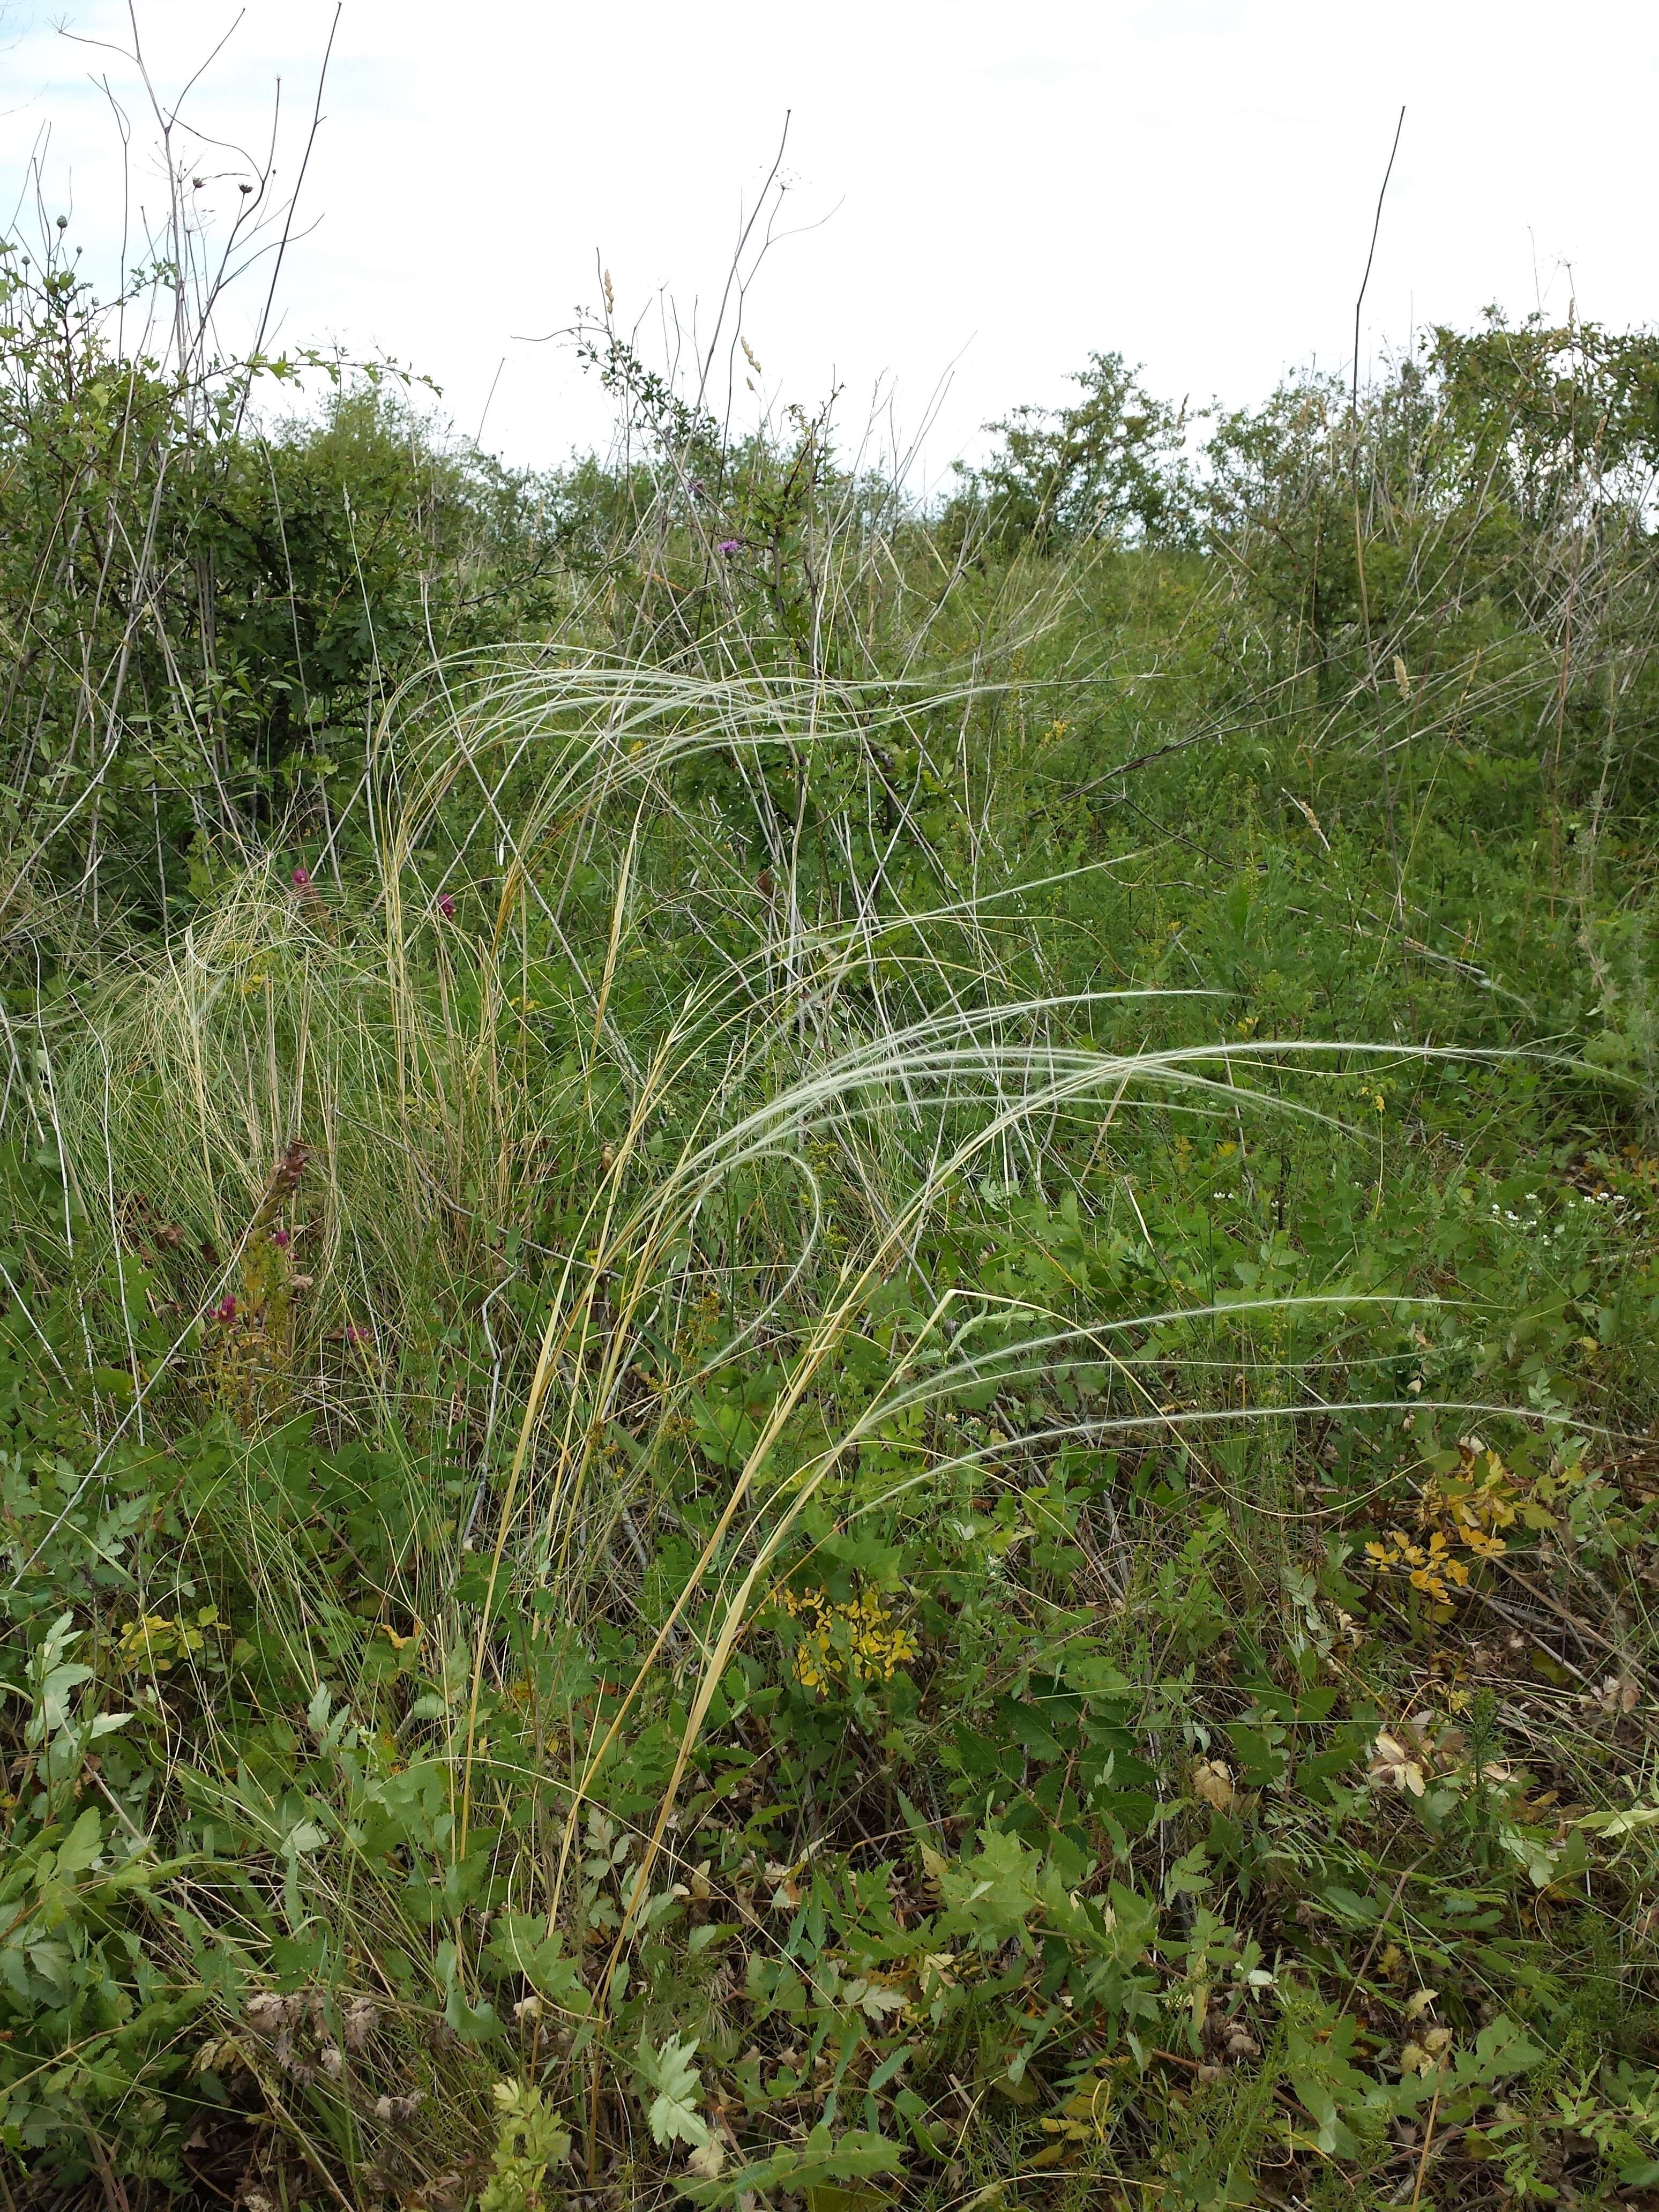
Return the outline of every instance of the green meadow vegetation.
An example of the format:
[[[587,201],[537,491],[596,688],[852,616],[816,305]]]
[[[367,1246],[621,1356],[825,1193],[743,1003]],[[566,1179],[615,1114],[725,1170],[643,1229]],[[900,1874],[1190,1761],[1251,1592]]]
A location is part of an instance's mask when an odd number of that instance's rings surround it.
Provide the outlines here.
[[[218,265],[184,221],[158,267],[100,306],[59,228],[0,252],[0,2192],[21,2207],[622,2210],[1360,2207],[1659,2203],[1659,1302],[1655,819],[1659,800],[1659,339],[1540,319],[1431,333],[1364,387],[1308,374],[1241,412],[1183,418],[1102,352],[1060,410],[1017,411],[940,502],[857,465],[828,407],[744,434],[642,362],[606,301],[583,342],[618,422],[611,452],[537,477],[438,435],[413,382],[337,361],[216,350]]]

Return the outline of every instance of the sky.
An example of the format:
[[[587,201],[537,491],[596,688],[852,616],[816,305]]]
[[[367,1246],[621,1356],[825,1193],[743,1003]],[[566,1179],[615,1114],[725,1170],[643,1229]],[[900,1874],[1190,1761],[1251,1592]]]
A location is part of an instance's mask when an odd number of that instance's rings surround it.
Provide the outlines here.
[[[935,489],[1012,405],[1060,403],[1091,349],[1123,352],[1164,397],[1244,404],[1308,363],[1346,371],[1377,199],[1401,106],[1407,110],[1362,315],[1361,368],[1431,322],[1471,323],[1487,302],[1627,324],[1659,319],[1659,239],[1650,149],[1659,77],[1659,10],[1620,0],[1400,0],[1389,10],[1317,0],[841,0],[831,9],[684,0],[136,0],[144,60],[166,106],[230,33],[187,96],[183,118],[222,148],[191,146],[210,210],[234,200],[238,146],[263,147],[280,78],[279,182],[294,183],[332,28],[321,114],[278,293],[281,337],[409,362],[436,381],[454,432],[536,467],[605,441],[609,404],[566,336],[610,271],[617,318],[649,357],[714,326],[738,234],[783,144],[775,240],[744,292],[742,328],[760,373],[737,356],[736,418],[837,398],[843,449],[908,454],[912,483]],[[43,147],[44,196],[98,270],[119,260],[123,157],[100,74],[130,118],[132,200],[156,205],[161,170],[137,70],[96,40],[132,48],[126,0],[0,0],[0,219],[9,216]]]

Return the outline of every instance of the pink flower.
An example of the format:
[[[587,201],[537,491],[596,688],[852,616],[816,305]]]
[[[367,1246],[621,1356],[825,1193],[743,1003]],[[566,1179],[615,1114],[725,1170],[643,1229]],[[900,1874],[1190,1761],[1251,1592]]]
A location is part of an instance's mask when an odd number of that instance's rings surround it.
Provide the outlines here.
[[[453,920],[456,913],[456,902],[453,896],[446,892],[440,896],[437,903],[439,912],[447,920]]]
[[[302,866],[296,866],[292,873],[292,882],[296,891],[302,896],[309,893],[313,887],[312,879],[309,871]]]
[[[716,551],[723,556],[729,556],[742,550],[742,540],[736,538],[726,538],[718,542],[715,548]]]
[[[371,1340],[369,1332],[353,1322],[348,1322],[345,1331],[346,1340],[355,1347],[368,1344]]]
[[[214,1310],[214,1318],[222,1322],[228,1322],[234,1320],[237,1310],[237,1302],[234,1294],[227,1293]]]
[[[286,1250],[291,1243],[290,1233],[284,1228],[279,1227],[272,1231],[271,1242],[278,1249]]]

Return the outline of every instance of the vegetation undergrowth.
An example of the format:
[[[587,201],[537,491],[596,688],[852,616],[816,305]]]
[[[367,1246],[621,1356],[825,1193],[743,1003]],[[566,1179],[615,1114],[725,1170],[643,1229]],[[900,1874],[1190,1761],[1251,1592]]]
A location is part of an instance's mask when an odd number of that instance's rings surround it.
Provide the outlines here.
[[[622,416],[617,452],[538,484],[442,452],[404,400],[345,378],[321,425],[264,426],[246,403],[273,363],[123,350],[50,240],[42,263],[8,262],[0,608],[9,659],[0,1356],[4,1729],[0,2122],[10,2202],[412,2207],[1308,2205],[1644,2202],[1657,2190],[1653,1594],[1659,1574],[1653,1026],[1653,341],[1577,328],[1440,333],[1358,401],[1313,380],[1217,424],[1206,446],[1097,356],[1077,409],[1015,416],[995,457],[938,514],[838,457],[827,412],[732,436],[597,317],[586,343]]]

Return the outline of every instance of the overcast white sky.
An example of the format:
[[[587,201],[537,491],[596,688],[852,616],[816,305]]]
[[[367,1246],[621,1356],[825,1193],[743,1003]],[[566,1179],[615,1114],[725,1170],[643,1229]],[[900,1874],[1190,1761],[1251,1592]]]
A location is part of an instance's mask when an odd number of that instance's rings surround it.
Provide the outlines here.
[[[841,0],[832,8],[656,0],[344,0],[304,204],[316,227],[290,253],[283,289],[285,337],[384,349],[434,376],[456,425],[483,438],[514,459],[547,464],[603,434],[604,408],[565,344],[526,344],[596,300],[595,253],[613,273],[620,318],[651,313],[664,293],[708,321],[744,205],[752,205],[790,110],[786,228],[744,309],[769,398],[814,402],[838,381],[844,422],[861,424],[879,386],[911,434],[948,378],[921,465],[936,483],[986,419],[1020,400],[1054,401],[1091,347],[1123,350],[1170,397],[1255,398],[1295,364],[1345,365],[1376,195],[1401,103],[1408,109],[1365,310],[1362,355],[1430,320],[1470,321],[1490,300],[1628,322],[1656,319],[1659,264],[1654,161],[1659,10],[1616,0],[1400,0],[1389,9],[1329,0]],[[0,0],[0,179],[14,197],[31,152],[49,129],[48,195],[96,259],[119,235],[119,167],[109,113],[88,77],[102,69],[133,108],[135,197],[156,200],[155,173],[131,65],[61,34],[130,40],[125,0]],[[296,123],[309,108],[334,0],[253,0],[185,110],[201,130],[258,144],[278,76]],[[139,0],[138,21],[157,85],[174,92],[238,15],[221,0]]]

